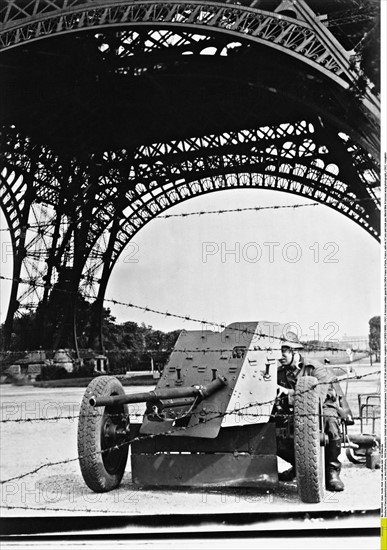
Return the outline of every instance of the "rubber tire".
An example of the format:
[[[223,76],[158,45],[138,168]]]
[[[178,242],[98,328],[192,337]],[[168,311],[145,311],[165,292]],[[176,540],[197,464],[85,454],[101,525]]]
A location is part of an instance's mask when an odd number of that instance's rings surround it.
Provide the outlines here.
[[[111,491],[119,486],[126,467],[129,445],[120,445],[117,455],[118,459],[117,470],[112,473],[107,470],[104,461],[102,450],[102,427],[107,414],[111,413],[118,414],[122,413],[128,416],[128,405],[115,406],[114,409],[106,407],[92,407],[89,402],[91,396],[100,397],[105,396],[120,395],[125,393],[122,385],[117,378],[110,376],[101,376],[92,380],[86,389],[81,405],[78,426],[78,453],[81,472],[86,485],[93,491],[98,493]]]
[[[325,483],[324,478],[324,448],[320,442],[320,435],[323,431],[322,428],[320,398],[316,388],[314,386],[319,382],[315,377],[307,376],[299,377],[296,387],[294,402],[294,441],[296,472],[298,492],[302,502],[309,503],[318,503],[323,500]]]

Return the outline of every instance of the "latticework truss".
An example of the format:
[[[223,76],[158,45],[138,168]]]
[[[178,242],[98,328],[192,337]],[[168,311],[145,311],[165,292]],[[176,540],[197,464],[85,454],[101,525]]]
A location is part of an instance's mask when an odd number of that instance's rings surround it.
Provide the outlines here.
[[[306,197],[340,211],[376,238],[380,239],[380,191],[378,159],[378,102],[369,83],[360,94],[358,74],[353,51],[348,51],[305,1],[217,2],[150,1],[142,2],[39,0],[28,2],[14,0],[0,3],[0,39],[5,73],[16,92],[2,118],[0,200],[11,234],[14,259],[14,276],[6,328],[8,337],[17,311],[35,309],[39,303],[43,312],[54,287],[95,300],[98,319],[109,278],[116,262],[130,240],[148,221],[180,202],[205,193],[234,188],[272,189]],[[72,317],[75,300],[69,302],[66,324]],[[18,54],[21,45],[28,48],[26,57]]]

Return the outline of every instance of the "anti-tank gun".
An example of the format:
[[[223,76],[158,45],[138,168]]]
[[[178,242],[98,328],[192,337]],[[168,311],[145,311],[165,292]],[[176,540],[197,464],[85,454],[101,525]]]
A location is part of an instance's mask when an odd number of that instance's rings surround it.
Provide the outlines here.
[[[274,416],[277,404],[277,371],[284,326],[277,323],[259,322],[229,324],[222,332],[202,331],[182,331],[154,391],[126,394],[120,381],[112,376],[98,376],[88,386],[82,401],[78,431],[78,447],[81,470],[86,483],[94,492],[110,491],[119,485],[124,473],[130,447],[132,483],[137,486],[250,487],[270,489],[278,485],[277,455],[282,444],[296,446],[308,433],[308,455],[315,457],[313,462],[303,460],[297,467],[301,473],[299,487],[300,498],[308,502],[319,502],[323,497],[323,472],[325,436],[323,430],[322,405],[314,377],[304,377],[296,393],[292,415],[293,422],[288,423],[285,432]],[[317,489],[311,492],[309,486],[317,476],[319,480]],[[140,409],[140,403],[142,422],[131,422],[131,416],[137,419]]]

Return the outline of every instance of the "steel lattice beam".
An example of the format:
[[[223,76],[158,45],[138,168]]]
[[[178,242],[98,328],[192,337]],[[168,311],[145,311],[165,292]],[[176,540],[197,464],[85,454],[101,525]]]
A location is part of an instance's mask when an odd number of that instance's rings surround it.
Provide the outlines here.
[[[98,278],[104,266],[106,283],[117,259],[129,241],[147,222],[177,203],[201,194],[225,188],[248,187],[276,189],[307,197],[337,209],[369,232],[374,238],[379,238],[379,204],[375,194],[378,184],[377,167],[370,156],[353,143],[348,136],[337,136],[338,143],[331,147],[332,140],[310,123],[301,120],[299,123],[234,132],[142,146],[133,152],[124,151],[108,152],[97,159],[94,155],[83,165],[77,165],[73,160],[68,167],[67,179],[61,181],[64,203],[59,210],[58,176],[64,170],[62,165],[52,166],[54,156],[45,149],[41,151],[34,175],[37,184],[36,199],[57,208],[57,225],[60,221],[68,227],[62,238],[62,248],[57,241],[58,256],[52,256],[51,263],[57,265],[57,270],[76,265],[79,271],[78,284],[89,294],[97,295]],[[55,225],[46,217],[31,230],[36,234],[29,241],[29,249],[35,250],[35,256],[26,249],[25,263],[34,260],[36,265],[49,257]],[[8,171],[12,171],[11,148],[5,152]],[[337,156],[337,148],[340,141],[348,162]],[[82,252],[69,262],[69,256],[74,255],[74,238]],[[33,279],[40,272],[42,277],[46,275],[45,271],[35,266]],[[112,236],[108,237],[114,220],[117,224]],[[36,241],[40,241],[41,253],[36,253]],[[25,145],[28,151],[28,140]]]
[[[3,22],[0,34],[0,49],[7,49],[55,35],[60,35],[76,31],[118,26],[152,26],[174,28],[193,28],[198,32],[213,30],[278,49],[312,66],[341,85],[347,87],[356,82],[356,73],[351,64],[351,56],[319,20],[304,0],[299,0],[293,4],[297,18],[261,10],[244,5],[211,1],[203,2],[196,0],[185,1],[177,0],[167,2],[163,1],[124,2],[96,0],[83,0],[66,3],[62,1],[45,2],[38,0],[29,3],[26,10],[21,1],[13,0],[3,12]],[[380,104],[368,91],[364,98],[365,107],[376,117],[380,109]]]
[[[114,265],[132,237],[148,222],[177,203],[208,192],[236,188],[269,188],[307,197],[338,210],[378,240],[380,236],[380,216],[378,150],[379,101],[367,86],[360,94],[358,69],[353,57],[303,0],[267,0],[238,2],[157,0],[127,2],[110,0],[0,0],[0,48],[6,74],[17,89],[32,76],[29,104],[21,92],[1,118],[3,126],[0,155],[0,200],[10,229],[15,261],[13,288],[7,323],[9,333],[16,310],[34,308],[39,304],[41,316],[56,287],[71,292],[57,344],[74,317],[76,294],[97,297],[89,342],[95,342],[104,295]],[[195,74],[194,92],[185,103],[187,75]],[[170,117],[163,115],[171,106],[167,99],[174,90],[178,106]],[[202,87],[208,104],[200,117]],[[26,48],[27,58],[18,54],[20,45]],[[100,136],[93,130],[101,125]],[[134,120],[132,134],[127,130]],[[73,81],[80,87],[73,91]],[[21,277],[27,284],[18,284]]]

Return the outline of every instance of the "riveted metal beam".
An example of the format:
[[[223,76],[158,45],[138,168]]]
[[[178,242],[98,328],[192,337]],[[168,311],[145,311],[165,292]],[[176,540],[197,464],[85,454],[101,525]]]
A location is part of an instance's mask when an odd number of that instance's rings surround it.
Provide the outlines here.
[[[205,30],[226,33],[249,41],[258,42],[277,49],[310,65],[342,86],[356,85],[357,74],[351,63],[351,56],[308,6],[306,0],[298,0],[294,3],[298,18],[292,18],[275,12],[265,11],[238,3],[206,2],[195,0],[187,1],[177,0],[169,1],[157,0],[137,1],[130,3],[119,1],[85,0],[72,3],[64,7],[63,0],[57,0],[47,4],[37,0],[28,4],[29,10],[22,8],[22,1],[12,0],[9,5],[12,9],[5,12],[2,27],[0,31],[0,49],[7,49],[50,36],[85,30],[103,28],[107,25],[112,26],[149,26],[185,28],[194,28],[199,32]],[[380,112],[380,103],[368,90],[363,99],[366,108],[376,117]]]

